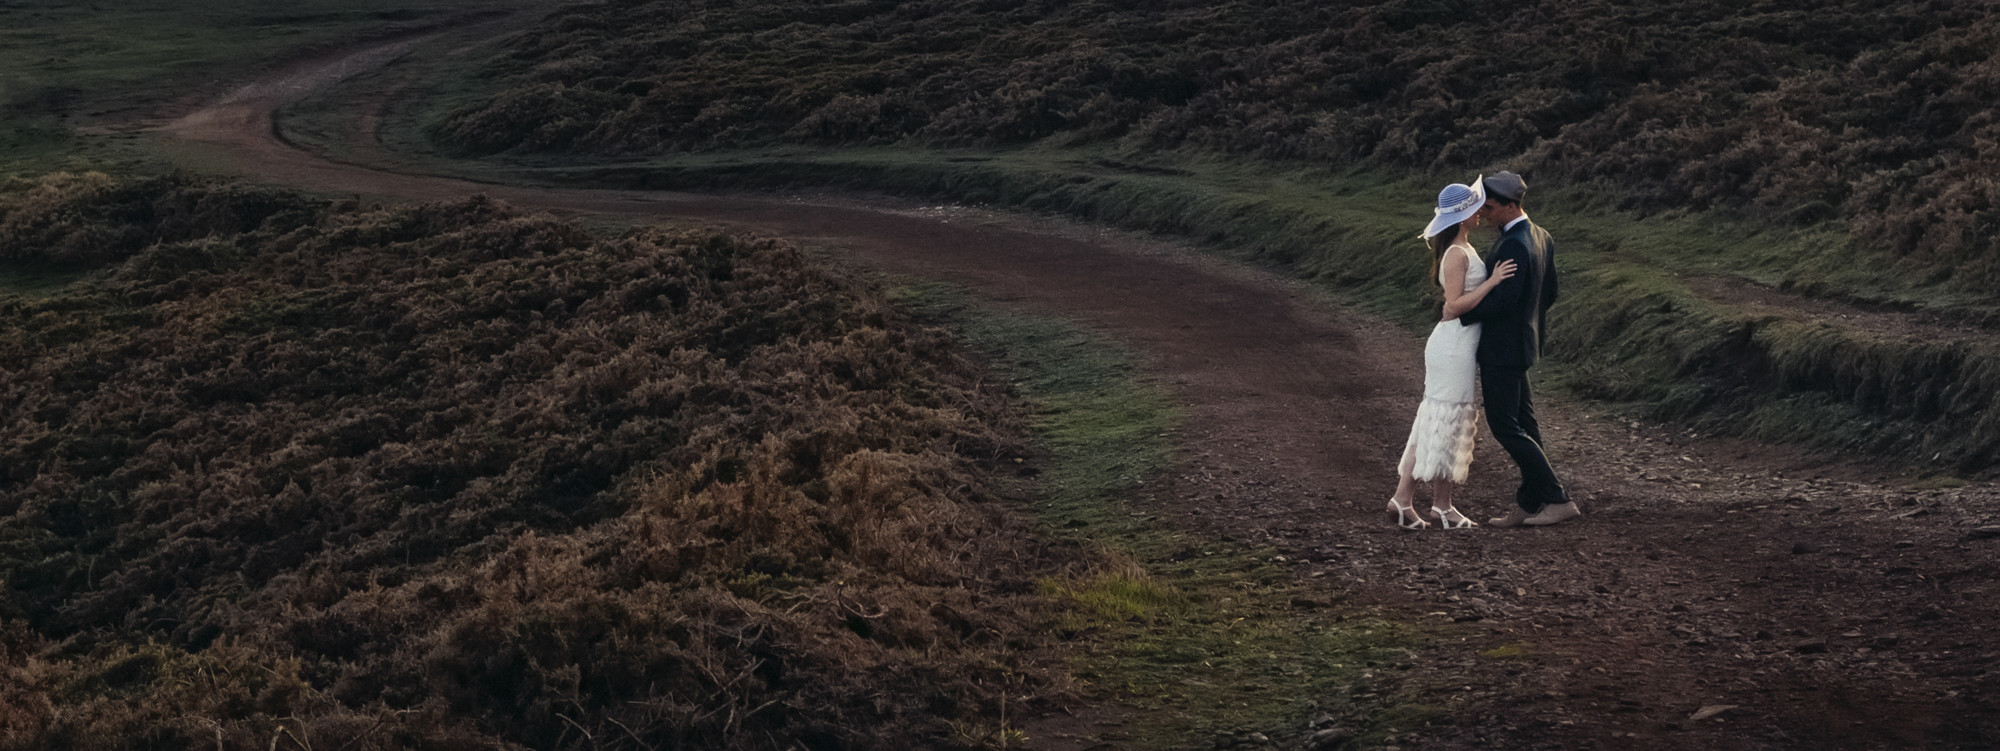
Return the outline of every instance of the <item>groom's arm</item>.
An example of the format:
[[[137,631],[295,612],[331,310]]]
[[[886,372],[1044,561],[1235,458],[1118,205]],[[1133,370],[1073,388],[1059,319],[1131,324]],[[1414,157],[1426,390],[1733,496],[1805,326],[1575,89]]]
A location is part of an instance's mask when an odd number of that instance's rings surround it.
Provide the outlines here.
[[[1555,242],[1551,239],[1546,243],[1547,263],[1545,286],[1546,290],[1544,303],[1544,308],[1552,306],[1558,296],[1558,275],[1555,260]]]
[[[1516,265],[1514,275],[1500,282],[1473,308],[1459,316],[1461,321],[1467,323],[1479,323],[1504,315],[1518,306],[1525,284],[1526,276],[1533,268],[1530,264],[1525,243],[1516,238],[1507,238],[1496,247],[1490,268],[1497,268],[1503,261],[1512,260]]]

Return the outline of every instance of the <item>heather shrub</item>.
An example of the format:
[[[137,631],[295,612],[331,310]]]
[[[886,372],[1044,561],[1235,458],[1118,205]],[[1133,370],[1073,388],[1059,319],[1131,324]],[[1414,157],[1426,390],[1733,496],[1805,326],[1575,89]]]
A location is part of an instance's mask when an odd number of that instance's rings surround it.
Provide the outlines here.
[[[1881,247],[1985,290],[1995,281],[1996,198],[1989,175],[2000,169],[1990,103],[1999,92],[2000,15],[1989,2],[1832,0],[1799,6],[1700,0],[1634,4],[1583,0],[1528,2],[1220,3],[974,2],[780,4],[761,0],[618,0],[570,7],[519,38],[485,67],[500,91],[449,114],[430,127],[436,141],[466,151],[670,152],[781,143],[975,145],[1099,143],[1146,151],[1185,148],[1320,165],[1458,174],[1505,164],[1540,184],[1594,185],[1616,205],[1647,212],[1663,207],[1720,208],[1787,225],[1841,222],[1862,245]]]
[[[996,715],[1005,696],[1052,690],[1034,650],[1044,607],[1031,582],[1060,561],[1025,533],[991,488],[989,467],[1014,453],[1011,410],[938,331],[913,325],[866,287],[829,273],[786,244],[698,230],[641,229],[610,239],[482,199],[390,209],[325,208],[299,198],[194,182],[135,184],[68,175],[22,193],[21,226],[44,227],[144,206],[284,206],[259,221],[218,210],[206,233],[170,228],[184,213],[134,210],[122,259],[51,297],[0,299],[0,608],[0,748],[794,748],[931,748],[966,742],[950,726]],[[18,239],[6,263],[40,262]]]
[[[285,193],[203,182],[180,174],[119,182],[101,173],[60,173],[31,180],[18,180],[0,190],[0,262],[20,267],[72,270],[95,267],[118,261],[152,244],[243,234],[271,222],[276,232],[307,222],[308,208],[299,198]]]

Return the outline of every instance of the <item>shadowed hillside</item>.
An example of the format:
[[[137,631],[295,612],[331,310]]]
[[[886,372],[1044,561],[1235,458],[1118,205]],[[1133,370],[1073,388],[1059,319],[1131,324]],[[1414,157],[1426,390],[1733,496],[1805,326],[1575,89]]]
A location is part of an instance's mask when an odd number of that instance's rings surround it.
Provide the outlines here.
[[[478,153],[507,150],[648,153],[777,143],[966,145],[1115,143],[1132,149],[1192,148],[1325,165],[1461,172],[1501,162],[1550,184],[1598,183],[1619,206],[1649,212],[1668,207],[1741,209],[1771,222],[1806,225],[1837,219],[1866,246],[1881,247],[1977,289],[1999,282],[2000,191],[1987,176],[2000,169],[2000,126],[1986,105],[2000,94],[2000,12],[1973,0],[1753,3],[1701,0],[1633,4],[1568,0],[1506,4],[1425,0],[1371,3],[845,2],[808,4],[623,0],[573,7],[520,38],[486,67],[501,87],[491,97],[454,112],[431,131],[442,142]]]
[[[1045,632],[1033,577],[1057,565],[994,498],[986,467],[1013,455],[1010,410],[938,332],[910,324],[868,289],[820,270],[789,245],[707,232],[645,228],[611,240],[483,200],[376,210],[172,178],[120,183],[100,176],[55,176],[0,196],[0,262],[13,271],[59,265],[92,272],[55,294],[0,298],[0,655],[0,748],[95,748],[313,748],[736,748],[953,746],[1013,694],[1046,691],[1050,680],[1015,635]]]

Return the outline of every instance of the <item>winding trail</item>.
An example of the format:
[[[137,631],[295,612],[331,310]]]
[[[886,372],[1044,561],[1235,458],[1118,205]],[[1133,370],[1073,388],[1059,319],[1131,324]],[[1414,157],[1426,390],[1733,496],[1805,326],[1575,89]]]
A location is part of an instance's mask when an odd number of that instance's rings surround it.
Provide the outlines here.
[[[322,192],[443,201],[480,193],[526,208],[706,222],[831,246],[846,260],[880,271],[949,281],[1002,304],[1076,320],[1128,343],[1187,411],[1180,465],[1133,500],[1187,526],[1269,544],[1332,596],[1399,620],[1439,624],[1431,644],[1407,664],[1384,666],[1379,690],[1447,713],[1429,732],[1401,740],[1404,748],[1984,748],[2000,739],[2000,637],[1987,628],[2000,616],[2000,541],[1969,539],[1968,529],[2000,523],[2000,500],[1991,489],[1920,490],[1823,466],[1779,448],[1701,438],[1596,415],[1585,405],[1552,403],[1542,411],[1553,457],[1588,514],[1577,522],[1545,530],[1400,533],[1380,513],[1421,387],[1420,343],[1405,331],[1327,302],[1292,281],[1115,234],[1081,232],[1056,222],[960,210],[941,218],[884,205],[682,193],[553,189],[491,185],[333,161],[292,147],[272,127],[276,107],[424,43],[416,37],[280,69],[160,129],[194,158],[264,181]],[[1515,470],[1483,434],[1472,481],[1460,503],[1479,519],[1505,511]],[[1526,648],[1524,658],[1481,657],[1481,652],[1508,645]],[[1692,720],[1708,704],[1735,708]]]

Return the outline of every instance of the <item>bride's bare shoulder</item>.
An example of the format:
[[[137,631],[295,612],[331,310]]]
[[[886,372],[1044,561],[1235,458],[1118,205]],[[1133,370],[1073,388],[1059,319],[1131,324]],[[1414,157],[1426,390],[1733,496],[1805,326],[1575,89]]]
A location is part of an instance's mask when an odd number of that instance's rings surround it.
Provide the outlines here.
[[[1457,244],[1447,247],[1440,257],[1438,266],[1440,274],[1448,273],[1456,275],[1471,267],[1470,257],[1465,247]]]

